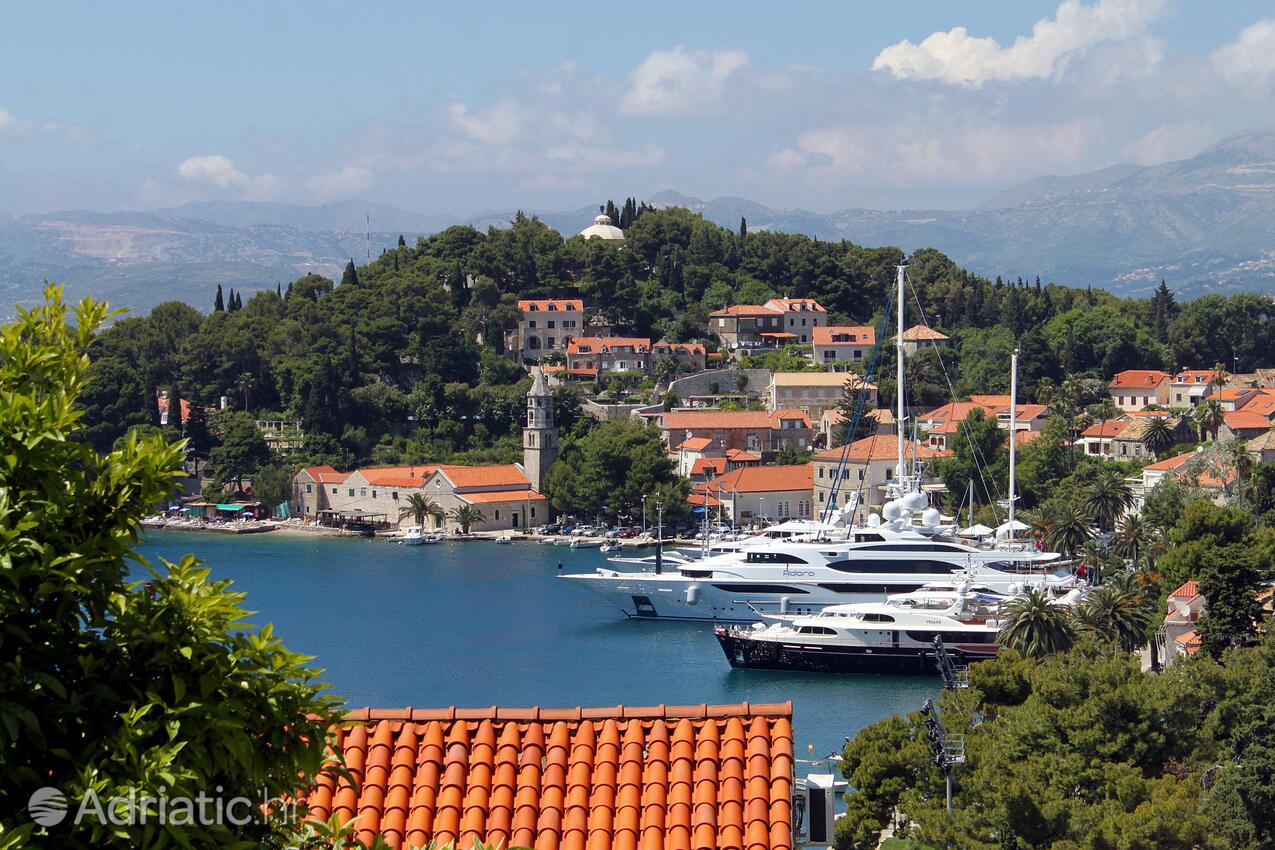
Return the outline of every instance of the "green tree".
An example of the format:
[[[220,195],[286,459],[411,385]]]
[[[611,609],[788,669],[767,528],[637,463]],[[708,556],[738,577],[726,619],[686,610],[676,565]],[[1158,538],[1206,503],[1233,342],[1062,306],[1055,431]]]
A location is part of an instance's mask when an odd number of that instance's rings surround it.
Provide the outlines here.
[[[404,504],[400,509],[398,518],[400,521],[411,516],[414,525],[424,527],[425,517],[441,517],[445,514],[436,501],[432,498],[420,493],[413,493],[407,497]],[[468,528],[466,524],[464,533],[468,533]],[[471,519],[470,523],[481,521]]]
[[[222,288],[221,284],[218,284],[215,297],[213,310],[216,312],[224,312],[225,307]]]
[[[271,453],[253,418],[245,412],[223,411],[216,418],[214,427],[219,443],[211,450],[210,460],[217,482],[223,484],[233,480],[242,491],[242,479],[254,475],[259,467],[271,461]]]
[[[1212,440],[1216,441],[1221,427],[1224,422],[1224,413],[1219,402],[1211,397],[1201,401],[1192,414],[1192,419],[1196,427],[1199,438],[1202,442],[1207,437]]]
[[[1102,469],[1088,484],[1082,493],[1087,514],[1092,517],[1102,531],[1112,531],[1117,521],[1133,503],[1133,493],[1130,485],[1118,469],[1108,467]]]
[[[1116,554],[1127,559],[1136,564],[1141,556],[1153,546],[1156,540],[1155,530],[1149,521],[1138,514],[1129,514],[1122,518],[1113,537],[1113,547]]]
[[[188,453],[195,463],[195,472],[197,476],[199,462],[207,460],[215,444],[215,440],[209,428],[205,407],[193,401],[190,405],[189,416],[184,428]]]
[[[1068,501],[1047,505],[1043,511],[1044,524],[1046,529],[1044,537],[1045,545],[1072,558],[1076,553],[1093,535],[1091,524],[1093,519],[1086,510],[1073,502]]]
[[[1071,647],[1075,639],[1075,629],[1066,608],[1052,603],[1048,593],[1042,589],[1031,588],[1006,604],[1004,622],[997,637],[999,643],[1029,657],[1040,658],[1065,651]]]
[[[226,796],[288,796],[317,775],[324,761],[333,708],[302,657],[287,651],[269,629],[248,627],[241,594],[229,592],[226,581],[214,582],[192,557],[151,570],[149,582],[129,581],[141,518],[169,496],[183,449],[158,437],[125,436],[120,449],[103,456],[77,437],[90,340],[108,314],[103,306],[85,299],[69,316],[58,287],[48,287],[45,302],[0,331],[0,383],[6,397],[0,415],[0,504],[2,508],[0,614],[5,636],[0,646],[0,750],[0,834],[6,847],[186,846],[200,848],[285,845],[292,830],[277,819],[243,826],[207,823],[130,826],[90,823],[40,827],[19,812],[34,787],[57,786],[75,806],[91,790],[102,802],[117,796],[193,798],[216,789]]]
[[[1208,548],[1203,554],[1198,574],[1200,593],[1207,599],[1208,608],[1199,625],[1202,647],[1214,657],[1219,659],[1226,648],[1245,645],[1254,641],[1263,615],[1262,607],[1257,595],[1270,571],[1270,555],[1252,544],[1232,543],[1227,545]]]
[[[1124,652],[1135,651],[1146,643],[1155,611],[1155,600],[1137,588],[1110,582],[1091,589],[1076,610],[1075,620],[1080,629],[1114,645]]]
[[[974,481],[975,501],[981,504],[992,504],[1000,494],[1000,482],[1007,480],[1008,447],[1004,432],[998,427],[995,418],[986,416],[982,409],[973,409],[950,438],[951,456],[939,459],[935,465],[952,498],[962,498],[968,491],[970,482]]]
[[[1167,416],[1148,417],[1142,436],[1142,442],[1146,449],[1158,458],[1174,444],[1176,438],[1175,429]]]
[[[267,464],[259,467],[252,478],[252,495],[273,511],[282,504],[291,502],[293,491],[293,479],[297,469],[290,466]]]
[[[449,512],[447,516],[460,527],[462,535],[468,535],[472,526],[486,522],[486,517],[480,509],[469,505],[461,505]]]

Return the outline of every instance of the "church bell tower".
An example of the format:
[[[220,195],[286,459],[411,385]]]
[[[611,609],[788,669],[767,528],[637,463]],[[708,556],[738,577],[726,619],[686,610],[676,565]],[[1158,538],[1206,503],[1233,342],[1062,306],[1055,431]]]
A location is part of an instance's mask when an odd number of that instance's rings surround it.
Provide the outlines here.
[[[545,473],[556,460],[559,452],[558,431],[554,423],[553,396],[546,383],[542,369],[536,366],[533,370],[533,381],[527,396],[527,407],[526,424],[523,430],[524,471],[534,490],[541,492]]]

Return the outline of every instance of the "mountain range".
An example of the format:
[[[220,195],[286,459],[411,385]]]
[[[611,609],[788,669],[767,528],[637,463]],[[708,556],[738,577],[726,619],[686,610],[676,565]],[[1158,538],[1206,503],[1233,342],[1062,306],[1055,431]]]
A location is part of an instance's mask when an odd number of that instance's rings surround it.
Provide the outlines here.
[[[1256,290],[1275,294],[1275,129],[1254,129],[1233,134],[1188,159],[1154,166],[1123,164],[1079,175],[1039,177],[1006,189],[972,210],[873,210],[852,208],[830,213],[771,208],[742,198],[722,197],[706,201],[665,190],[646,199],[655,206],[684,206],[730,229],[746,217],[750,231],[768,229],[872,245],[898,245],[907,250],[934,246],[974,272],[1105,288],[1126,295],[1146,294],[1162,277],[1184,298],[1212,291]],[[143,212],[64,212],[0,217],[0,311],[37,299],[42,279],[63,281],[72,296],[92,294],[139,311],[175,298],[206,309],[217,284],[244,290],[271,288],[311,271],[334,277],[351,257],[359,262],[394,244],[401,233],[410,240],[455,224],[502,227],[515,216],[512,210],[463,215],[423,215],[376,203],[349,201],[314,207],[277,203],[214,201]],[[590,224],[595,205],[564,212],[534,211],[543,221],[567,235]]]

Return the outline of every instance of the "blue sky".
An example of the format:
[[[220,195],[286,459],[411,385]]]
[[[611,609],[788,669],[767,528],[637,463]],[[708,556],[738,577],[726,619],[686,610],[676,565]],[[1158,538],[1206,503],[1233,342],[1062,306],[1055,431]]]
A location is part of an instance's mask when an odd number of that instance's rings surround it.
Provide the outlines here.
[[[201,199],[275,200],[309,204],[360,197],[423,212],[468,212],[515,207],[564,209],[669,188],[698,196],[739,195],[777,206],[810,208],[968,206],[1019,180],[1045,173],[1075,173],[1124,161],[1151,163],[1188,156],[1232,131],[1270,122],[1275,112],[1275,11],[1269,3],[1150,0],[860,2],[756,3],[366,4],[372,11],[338,3],[110,4],[6,3],[0,39],[0,212],[161,207]]]

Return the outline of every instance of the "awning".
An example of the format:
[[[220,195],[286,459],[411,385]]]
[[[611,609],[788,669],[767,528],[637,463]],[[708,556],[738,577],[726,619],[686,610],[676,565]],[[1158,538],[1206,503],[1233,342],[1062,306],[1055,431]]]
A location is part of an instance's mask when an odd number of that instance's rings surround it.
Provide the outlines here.
[[[217,510],[221,511],[238,512],[250,507],[252,505],[244,504],[217,504],[216,506]]]
[[[1004,538],[1010,534],[1011,523],[1007,522],[1002,524],[995,529],[996,538]],[[1014,533],[1031,530],[1031,526],[1015,519],[1012,524]]]
[[[760,336],[769,338],[784,339],[793,339],[797,338],[795,334],[784,332],[764,332],[759,334]]]
[[[983,537],[993,533],[994,530],[992,528],[982,524],[976,524],[967,528],[960,530],[959,535],[963,537]]]

